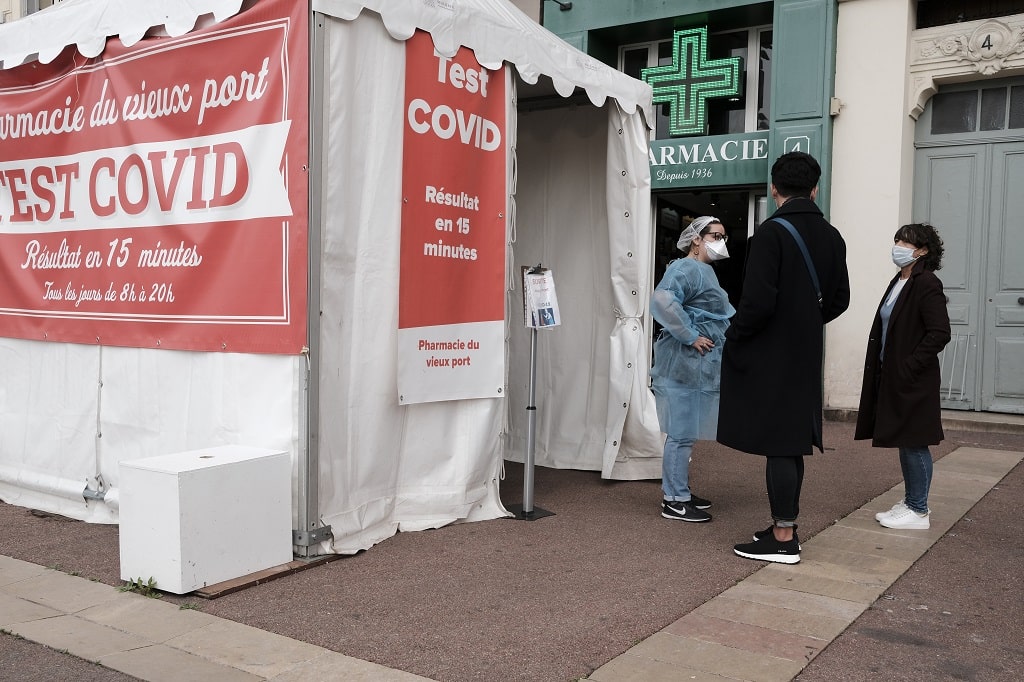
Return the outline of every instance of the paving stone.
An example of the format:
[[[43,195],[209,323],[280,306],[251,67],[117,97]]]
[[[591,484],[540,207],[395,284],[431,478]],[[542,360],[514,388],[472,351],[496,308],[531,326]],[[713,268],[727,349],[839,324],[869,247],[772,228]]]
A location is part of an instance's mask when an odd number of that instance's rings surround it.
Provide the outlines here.
[[[268,678],[284,673],[301,663],[315,659],[324,652],[323,648],[245,625],[225,620],[219,620],[211,624],[167,641],[167,645],[201,656],[206,659]]]
[[[892,537],[902,537],[927,541],[929,546],[938,540],[951,526],[952,522],[942,521],[944,515],[940,513],[935,515],[930,530],[903,530],[886,528],[881,526],[872,514],[870,518],[866,515],[850,515],[838,521],[836,525],[873,532]]]
[[[4,593],[0,593],[0,627],[6,627],[12,624],[26,622],[59,616],[63,614],[53,609]]]
[[[872,515],[877,512],[890,510],[896,503],[903,501],[904,497],[904,488],[902,482],[900,485],[867,502],[859,511],[870,511]]]
[[[79,612],[78,616],[89,621],[141,636],[150,641],[160,643],[204,627],[221,619],[195,610],[182,609],[177,605],[138,595],[126,595],[134,598],[107,602]]]
[[[820,533],[804,544],[804,548],[813,548],[814,552],[833,549],[871,556],[889,558],[914,562],[920,558],[933,543],[927,541],[895,536],[884,533],[876,533],[847,527],[843,529],[849,533]]]
[[[723,646],[719,644],[659,632],[629,650],[629,654],[681,667],[686,667],[738,680],[789,680],[804,667],[804,663]]]
[[[75,616],[64,615],[51,618],[10,625],[6,629],[31,641],[43,644],[59,651],[64,651],[89,661],[96,661],[105,656],[147,646],[153,643],[142,638],[80,619]]]
[[[815,595],[775,586],[769,586],[743,581],[722,593],[720,596],[733,599],[739,599],[761,604],[776,606],[809,614],[841,619],[852,622],[865,610],[861,604],[829,596]]]
[[[752,575],[746,580],[759,584],[771,585],[813,594],[835,597],[867,606],[875,602],[890,584],[878,580],[875,584],[867,584],[839,579],[831,575],[831,566],[825,574],[813,574],[814,568],[795,573],[788,567],[767,566]]]
[[[96,605],[128,596],[107,585],[72,576],[46,568],[42,573],[2,587],[2,591],[54,609],[66,613],[71,614]]]
[[[0,556],[0,589],[4,586],[37,576],[43,573],[47,570],[45,567],[5,556]]]
[[[829,640],[792,634],[768,628],[720,619],[715,617],[688,614],[663,630],[670,634],[710,642],[763,655],[773,656],[794,661],[809,661],[828,644]]]
[[[270,682],[307,682],[311,680],[345,680],[345,682],[405,682],[428,681],[430,679],[403,671],[389,668],[334,652],[325,650],[321,655],[314,659],[300,664],[294,668],[270,678]]]
[[[965,515],[979,502],[981,498],[966,498],[947,494],[942,491],[932,490],[929,495],[930,520],[932,526],[943,523],[952,525]]]
[[[805,613],[787,608],[728,598],[719,596],[698,607],[694,612],[702,616],[708,616],[777,630],[788,633],[821,639],[831,640],[846,628],[850,621],[846,619]]]
[[[972,474],[992,476],[1001,479],[1021,461],[1022,455],[1018,452],[961,447],[935,463],[935,468],[943,472],[958,472]]]
[[[586,679],[595,682],[718,682],[739,679],[734,677],[725,677],[681,665],[671,664],[626,653],[614,659],[591,674]],[[779,676],[778,680],[788,680],[792,678]],[[761,678],[766,682],[774,682],[765,678]]]
[[[101,657],[98,662],[105,666],[149,682],[179,682],[183,680],[190,682],[262,682],[266,678],[229,667],[215,663],[177,649],[158,644]]]
[[[809,543],[801,553],[801,560],[840,566],[842,569],[863,577],[877,576],[893,581],[905,572],[914,562],[910,560],[878,556],[866,555],[841,549],[829,548]]]
[[[834,540],[848,540],[856,542],[870,542],[886,547],[912,547],[923,553],[934,544],[934,540],[920,535],[909,537],[896,537],[887,531],[891,530],[883,527],[875,520],[872,512],[870,519],[872,525],[859,523],[851,526],[848,521],[849,517],[843,519],[809,539],[806,544],[813,544],[823,539]]]
[[[984,476],[938,470],[934,472],[929,491],[970,499],[979,500],[1003,477],[993,476]]]

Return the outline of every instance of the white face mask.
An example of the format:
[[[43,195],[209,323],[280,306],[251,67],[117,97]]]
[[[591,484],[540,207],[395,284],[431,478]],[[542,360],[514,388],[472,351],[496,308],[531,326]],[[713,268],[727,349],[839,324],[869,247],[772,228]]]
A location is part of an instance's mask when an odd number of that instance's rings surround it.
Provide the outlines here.
[[[896,266],[901,268],[912,263],[918,259],[914,255],[915,249],[897,245],[892,246],[892,261]]]
[[[708,257],[711,261],[717,261],[729,258],[729,253],[727,249],[726,243],[723,239],[709,242],[705,241],[705,245]]]

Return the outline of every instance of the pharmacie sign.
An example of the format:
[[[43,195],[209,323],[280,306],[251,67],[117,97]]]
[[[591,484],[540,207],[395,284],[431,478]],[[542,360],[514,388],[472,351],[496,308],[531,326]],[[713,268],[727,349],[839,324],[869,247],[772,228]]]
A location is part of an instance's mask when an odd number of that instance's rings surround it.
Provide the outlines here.
[[[672,189],[697,187],[764,183],[769,174],[768,151],[768,131],[717,136],[678,138],[652,141],[649,148],[649,155],[652,189]]]

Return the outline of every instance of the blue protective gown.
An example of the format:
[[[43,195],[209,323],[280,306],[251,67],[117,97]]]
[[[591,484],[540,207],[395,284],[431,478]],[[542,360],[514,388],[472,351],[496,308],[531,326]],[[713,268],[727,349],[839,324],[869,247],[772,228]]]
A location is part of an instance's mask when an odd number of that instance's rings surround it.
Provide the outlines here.
[[[726,330],[735,311],[711,266],[692,258],[680,258],[670,263],[651,300],[652,315],[664,328],[654,345],[654,363],[651,373],[661,429],[672,438],[679,440],[715,440],[717,429],[721,364]],[[703,355],[692,346],[700,335],[712,340],[716,347]]]

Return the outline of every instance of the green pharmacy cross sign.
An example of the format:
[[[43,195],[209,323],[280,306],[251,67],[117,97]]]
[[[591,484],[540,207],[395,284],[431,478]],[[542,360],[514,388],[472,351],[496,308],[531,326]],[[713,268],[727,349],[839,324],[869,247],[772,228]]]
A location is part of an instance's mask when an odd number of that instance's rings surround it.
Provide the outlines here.
[[[654,104],[667,103],[670,108],[669,133],[674,136],[705,133],[706,101],[712,98],[738,96],[742,90],[741,70],[742,58],[736,57],[712,60],[707,59],[707,27],[675,31],[673,38],[672,64],[642,69],[640,78],[652,86]]]

